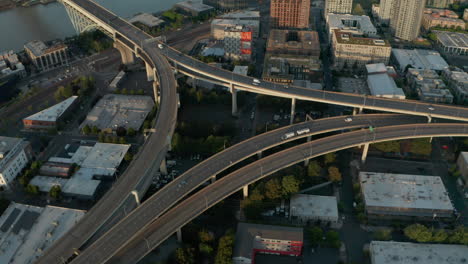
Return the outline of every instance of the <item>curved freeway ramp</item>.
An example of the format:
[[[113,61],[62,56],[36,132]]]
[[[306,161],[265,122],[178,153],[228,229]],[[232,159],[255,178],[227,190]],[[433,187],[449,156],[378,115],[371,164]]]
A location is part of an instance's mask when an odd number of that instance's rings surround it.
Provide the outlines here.
[[[282,151],[259,160],[228,175],[199,191],[185,200],[156,220],[143,230],[112,258],[105,262],[86,262],[89,263],[105,263],[120,264],[135,263],[172,235],[181,227],[220,201],[239,190],[243,187],[284,168],[307,159],[368,143],[375,143],[392,140],[428,137],[464,137],[468,136],[468,125],[464,124],[417,124],[413,125],[402,125],[377,128],[372,133],[367,129],[327,137],[313,141]]]
[[[314,135],[347,129],[365,128],[370,126],[377,127],[401,124],[423,123],[427,121],[423,117],[394,114],[371,114],[354,116],[352,122],[344,122],[346,117],[342,116],[323,119],[301,123],[274,130],[254,137],[237,144],[211,157],[192,168],[174,180],[149,198],[120,222],[112,227],[107,233],[102,236],[77,257],[71,263],[103,263],[108,259],[146,226],[160,216],[188,194],[217,174],[229,167],[259,152],[287,142]],[[294,132],[309,128],[309,132],[285,140],[281,138],[287,133]]]
[[[236,89],[262,94],[287,98],[293,98],[301,100],[318,102],[358,108],[414,115],[418,115],[430,117],[457,120],[468,121],[468,108],[456,106],[426,103],[422,101],[390,99],[379,97],[358,95],[354,94],[316,90],[263,81],[258,84],[253,82],[254,78],[237,74],[209,65],[184,54],[166,45],[161,52],[171,61],[176,64],[176,68],[183,68],[195,75],[202,76],[215,81],[225,83],[226,85],[233,84]]]

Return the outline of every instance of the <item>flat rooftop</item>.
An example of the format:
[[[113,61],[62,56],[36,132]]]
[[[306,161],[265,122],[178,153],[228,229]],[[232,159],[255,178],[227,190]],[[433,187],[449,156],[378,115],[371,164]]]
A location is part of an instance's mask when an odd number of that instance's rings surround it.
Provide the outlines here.
[[[0,161],[7,156],[10,151],[21,142],[24,140],[21,138],[10,137],[0,136]]]
[[[292,216],[308,216],[315,217],[338,218],[338,214],[337,201],[335,196],[321,196],[315,195],[297,194],[292,196],[290,202],[290,208]]]
[[[370,46],[391,47],[391,46],[387,40],[377,39],[373,38],[369,38],[357,36],[354,36],[352,33],[335,29],[334,28],[333,33],[335,36],[336,41],[341,44],[363,45],[368,46]]]
[[[414,209],[427,209],[450,210],[454,209],[442,180],[439,176],[425,176],[369,172],[360,172],[359,177],[363,196],[366,206],[379,207],[403,208]]]
[[[327,17],[328,27],[331,29],[355,29],[361,33],[372,32],[377,32],[377,30],[373,24],[368,16],[362,15],[362,16],[346,14],[329,14]]]
[[[424,244],[404,242],[376,241],[371,241],[370,246],[371,264],[459,264],[468,262],[468,246],[460,245],[436,244]]]
[[[402,89],[398,87],[393,79],[386,73],[376,73],[374,74],[368,75],[367,80],[369,88],[371,95],[381,97],[404,99],[406,98],[405,94]]]
[[[46,109],[39,112],[28,117],[24,118],[24,120],[45,121],[53,122],[57,121],[70,106],[77,100],[78,96],[71,96],[71,97],[65,100]]]
[[[366,64],[366,69],[368,74],[381,73],[387,73],[388,71],[388,70],[384,63],[376,63],[374,64]]]
[[[35,41],[27,42],[29,43],[25,44],[25,48],[29,50],[37,57],[42,56],[45,51],[47,48],[46,44],[44,42],[37,40],[33,40]]]
[[[220,16],[221,18],[230,19],[260,19],[260,11],[247,10],[244,10],[240,11],[233,12],[225,14],[224,14]]]
[[[180,7],[186,9],[192,10],[198,12],[208,11],[209,10],[214,9],[213,7],[205,4],[203,4],[201,0],[195,1],[190,0],[186,1],[180,2],[174,5],[177,7]]]
[[[433,31],[436,33],[438,40],[443,46],[448,47],[464,48],[468,49],[468,34],[462,33],[453,32],[441,31]]]
[[[233,74],[234,73],[242,75],[247,76],[248,70],[248,66],[235,66],[233,70]]]
[[[398,62],[400,70],[404,70],[407,65],[412,65],[412,68],[421,69],[429,69],[441,71],[449,67],[447,63],[441,56],[439,52],[433,50],[413,49],[415,50],[403,49],[392,49],[392,54]]]
[[[85,160],[80,164],[81,168],[100,169],[100,173],[105,173],[108,169],[115,173],[115,169],[119,166],[130,147],[130,145],[126,144],[115,144],[101,143],[97,143],[91,150],[88,154]]]
[[[140,23],[149,27],[155,27],[160,25],[164,23],[165,21],[148,13],[143,13],[136,15],[128,21],[131,23],[136,23],[136,22]]]
[[[312,50],[319,54],[320,52],[320,46],[318,34],[316,31],[282,30],[274,29],[270,31],[267,45],[267,49],[286,49],[297,50],[295,49],[304,50]]]
[[[210,24],[213,26],[226,26],[224,27],[240,25],[249,26],[254,28],[258,28],[260,26],[260,22],[257,20],[247,20],[229,19],[213,19],[212,23]]]
[[[100,129],[110,129],[114,130],[119,127],[132,128],[136,130],[140,128],[149,112],[151,111],[154,106],[154,100],[149,96],[129,95],[107,94],[97,103],[80,126],[80,129],[86,125],[91,127],[96,126]]]
[[[5,264],[23,263],[21,264],[33,263],[58,239],[63,235],[84,216],[85,211],[51,206],[41,207],[20,204],[12,202],[0,218],[0,263]]]

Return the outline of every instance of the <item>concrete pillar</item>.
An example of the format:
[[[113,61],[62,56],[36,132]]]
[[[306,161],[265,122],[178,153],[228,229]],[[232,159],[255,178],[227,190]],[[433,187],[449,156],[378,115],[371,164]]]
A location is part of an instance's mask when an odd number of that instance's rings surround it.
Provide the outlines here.
[[[310,159],[306,159],[304,162],[304,166],[308,166],[308,165],[310,161]],[[307,138],[307,142],[310,142],[311,140],[311,136],[308,136]]]
[[[180,243],[182,243],[182,235],[181,228],[179,228],[179,230],[178,228],[176,232],[177,236],[177,241]]]
[[[232,116],[237,116],[238,113],[236,112],[238,111],[237,104],[237,90],[235,89],[233,84],[230,84],[230,91],[232,95]]]
[[[431,115],[429,115],[427,116],[428,120],[428,123],[431,123],[432,122],[432,118]]]
[[[249,193],[248,186],[249,185],[245,185],[243,188],[243,197],[246,198],[248,197],[248,191]]]
[[[367,156],[369,147],[369,143],[365,144],[364,145],[363,151],[362,153],[362,157],[361,159],[362,163],[365,163]]]
[[[257,156],[259,160],[260,159],[263,157],[263,153],[264,152],[261,151],[257,152]]]
[[[296,98],[292,98],[291,105],[291,109],[290,124],[292,125],[294,121],[295,112],[296,104]]]
[[[139,196],[137,191],[135,190],[134,190],[131,192],[132,194],[135,198],[137,205],[138,206],[141,204]]]
[[[213,175],[210,179],[212,184],[215,183],[216,179],[216,175]]]
[[[158,92],[159,88],[159,83],[156,81],[153,82],[153,87],[154,99],[157,104],[161,103],[160,102],[160,97]]]
[[[160,171],[162,175],[167,175],[168,173],[166,161],[166,158],[164,158],[161,163],[160,166]]]
[[[147,80],[149,81],[153,81],[155,77],[155,73],[153,67],[152,69],[151,65],[146,62],[145,61],[145,65],[147,76]]]
[[[353,108],[352,116],[353,114],[353,116],[357,114],[358,111],[357,108]]]
[[[132,50],[129,49],[119,42],[118,41],[114,41],[114,48],[116,48],[120,52],[122,59],[122,63],[126,65],[134,63],[135,59],[135,57]]]
[[[192,88],[196,89],[196,85],[197,81],[196,78],[193,78],[192,76]]]

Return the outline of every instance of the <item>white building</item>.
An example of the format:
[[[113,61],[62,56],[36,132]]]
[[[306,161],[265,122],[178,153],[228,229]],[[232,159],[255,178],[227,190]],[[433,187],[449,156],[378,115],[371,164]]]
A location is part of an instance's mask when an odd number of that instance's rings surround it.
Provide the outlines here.
[[[23,119],[23,124],[25,129],[32,130],[46,130],[50,129],[57,128],[58,123],[64,119],[77,103],[78,96],[71,96],[65,100],[41,111],[34,114]]]
[[[377,30],[373,24],[368,16],[362,15],[362,16],[346,14],[330,14],[326,17],[327,21],[328,32],[331,40],[332,35],[334,29],[339,29],[343,32],[347,32],[351,33],[355,35],[364,35],[368,37],[378,37]]]
[[[367,77],[367,81],[370,91],[371,95],[379,97],[398,99],[405,99],[406,97],[402,89],[398,87],[393,79],[389,76],[387,67],[382,63],[375,64],[367,64],[366,67],[368,75]]]
[[[224,41],[225,57],[231,59],[235,60],[239,60],[250,61],[252,54],[252,31],[249,27],[241,26],[235,26],[237,27],[226,28],[224,32],[225,33],[224,37]]]
[[[424,244],[404,242],[382,241],[372,241],[370,244],[370,252],[371,264],[450,264],[460,264],[468,262],[468,246],[462,245],[434,244]]]
[[[389,25],[390,24],[390,20],[392,16],[392,11],[395,5],[396,1],[397,0],[380,0],[380,6],[378,16],[379,20],[381,24]]]
[[[397,67],[400,72],[404,72],[404,71],[408,65],[411,65],[411,68],[420,69],[428,69],[438,71],[442,71],[448,68],[449,66],[445,60],[441,56],[439,52],[431,50],[416,49],[412,50],[406,49],[392,49],[392,55],[391,59]]]
[[[86,211],[51,206],[41,207],[12,203],[10,205],[0,218],[0,263],[5,264],[30,264],[35,262],[54,242],[60,238],[74,226],[84,215]]]
[[[367,172],[360,172],[359,177],[363,198],[367,214],[374,215],[399,216],[413,216],[433,218],[434,217],[452,217],[454,209],[440,176],[425,176],[398,174]]]
[[[6,137],[0,136],[0,187],[7,189],[9,189],[11,183],[19,174],[29,161],[31,157],[31,154],[29,142],[19,138]]]
[[[323,196],[300,194],[296,194],[291,197],[290,204],[290,215],[292,218],[297,217],[298,220],[302,222],[306,222],[310,220],[314,221],[318,220],[322,221],[335,223],[338,222],[338,214],[337,201],[335,196]]]
[[[353,2],[353,0],[325,0],[325,7],[324,11],[325,15],[330,14],[328,13],[343,14],[350,14],[352,10]]]
[[[259,30],[260,24],[259,20],[236,19],[214,19],[211,24],[211,37],[215,39],[216,40],[223,40],[225,36],[225,32],[226,28],[230,28],[238,26],[242,26],[250,28],[252,31],[252,36],[254,39],[258,38],[259,34]]]
[[[139,23],[144,25],[150,28],[159,26],[165,23],[165,21],[148,13],[142,13],[135,16],[128,21],[131,23]]]
[[[395,0],[393,7],[391,10],[390,28],[396,37],[408,41],[412,41],[416,39],[419,35],[424,10],[425,0]]]

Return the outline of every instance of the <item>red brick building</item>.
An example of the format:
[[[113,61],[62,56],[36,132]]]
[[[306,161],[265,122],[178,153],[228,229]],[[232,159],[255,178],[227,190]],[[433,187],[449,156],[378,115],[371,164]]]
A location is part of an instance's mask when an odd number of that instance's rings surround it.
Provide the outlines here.
[[[310,0],[271,0],[270,14],[272,21],[272,26],[278,28],[296,28],[301,29],[308,28],[309,26],[310,4]]]

